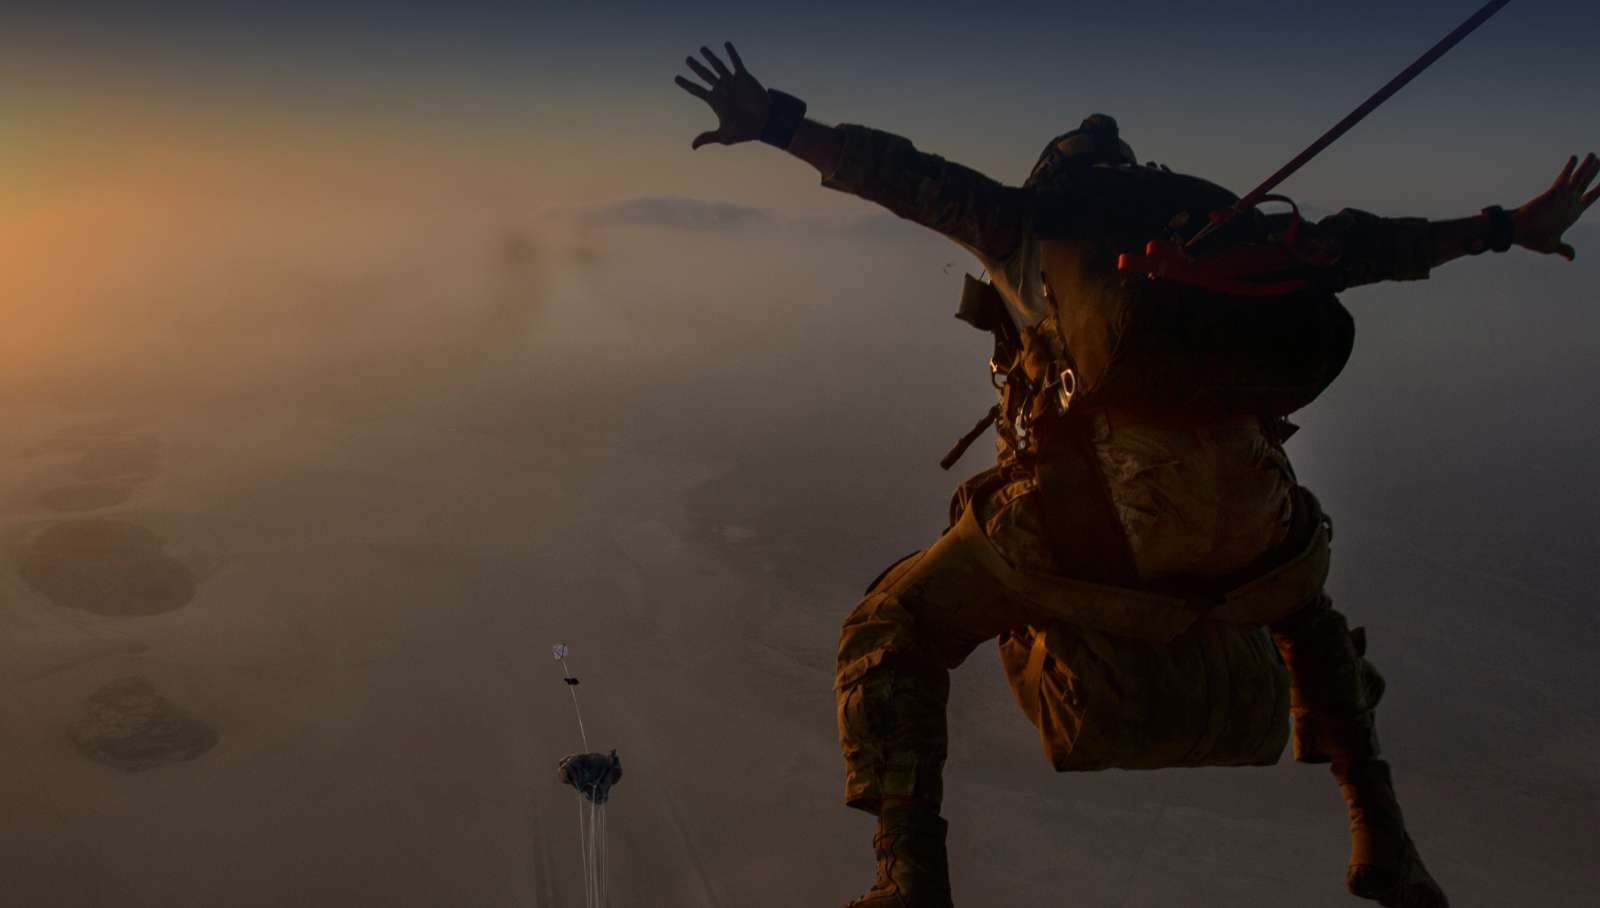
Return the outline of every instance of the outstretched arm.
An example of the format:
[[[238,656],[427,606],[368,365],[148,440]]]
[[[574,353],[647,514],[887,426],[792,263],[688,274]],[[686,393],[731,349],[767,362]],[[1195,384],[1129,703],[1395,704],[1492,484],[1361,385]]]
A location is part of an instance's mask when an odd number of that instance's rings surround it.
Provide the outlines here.
[[[747,70],[731,42],[723,45],[733,67],[732,72],[708,47],[701,47],[700,52],[711,68],[692,57],[685,59],[689,68],[709,85],[709,89],[680,75],[675,78],[676,85],[708,104],[719,119],[719,128],[699,134],[691,144],[694,149],[713,143],[731,145],[759,139],[768,122],[770,103],[767,91]],[[838,131],[805,118],[800,124],[786,150],[812,165],[826,178],[837,170],[843,151],[844,139]]]
[[[1570,158],[1553,185],[1544,193],[1515,210],[1506,212],[1513,229],[1510,239],[1515,244],[1543,254],[1558,254],[1572,261],[1576,251],[1563,241],[1563,234],[1600,196],[1600,185],[1589,191],[1589,185],[1600,172],[1600,161],[1592,152],[1579,164],[1577,157]],[[1433,252],[1431,266],[1435,267],[1474,251],[1473,244],[1491,232],[1488,214],[1481,214],[1475,217],[1430,223]]]
[[[748,72],[731,44],[726,45],[731,70],[708,47],[699,49],[705,62],[690,57],[686,64],[705,84],[679,76],[675,83],[708,104],[719,119],[719,128],[699,134],[692,143],[695,148],[711,143],[734,144],[760,139],[784,146],[788,152],[812,165],[822,176],[825,185],[880,204],[893,213],[946,235],[978,255],[988,268],[1019,250],[1030,208],[1027,192],[1003,185],[978,172],[916,149],[909,141],[891,134],[858,126],[827,127],[810,120],[800,120],[789,138],[783,110],[776,115],[778,126],[772,129],[774,97]]]

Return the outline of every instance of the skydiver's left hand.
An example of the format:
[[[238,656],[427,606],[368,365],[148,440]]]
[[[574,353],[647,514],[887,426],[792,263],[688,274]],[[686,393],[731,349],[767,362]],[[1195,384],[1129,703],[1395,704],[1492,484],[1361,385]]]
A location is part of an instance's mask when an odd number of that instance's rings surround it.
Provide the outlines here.
[[[1600,196],[1600,186],[1586,192],[1590,184],[1600,172],[1600,158],[1591,152],[1580,165],[1575,156],[1570,159],[1550,189],[1512,213],[1516,244],[1540,253],[1561,255],[1570,261],[1575,258],[1575,249],[1562,241],[1563,234]]]
[[[714,142],[727,145],[756,140],[761,136],[770,114],[770,98],[761,84],[746,71],[741,59],[730,42],[725,42],[725,49],[733,66],[732,72],[708,47],[701,47],[700,52],[711,66],[709,70],[692,56],[686,59],[687,66],[711,87],[707,88],[680,75],[675,78],[675,83],[691,94],[707,103],[719,119],[719,129],[702,133],[693,140],[692,149]]]

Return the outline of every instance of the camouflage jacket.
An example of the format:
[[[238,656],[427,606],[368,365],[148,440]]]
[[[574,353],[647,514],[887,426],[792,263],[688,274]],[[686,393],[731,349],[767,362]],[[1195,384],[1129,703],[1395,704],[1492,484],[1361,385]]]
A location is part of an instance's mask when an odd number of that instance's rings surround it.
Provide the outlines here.
[[[1117,253],[1139,251],[1165,227],[1178,209],[1201,215],[1238,200],[1232,193],[1205,181],[1166,172],[1158,181],[1144,181],[1164,188],[1154,192],[1126,179],[1114,186],[1106,182],[1116,176],[1103,168],[1080,168],[1081,173],[1068,181],[1024,188],[1006,186],[974,170],[918,150],[905,138],[861,126],[841,125],[845,145],[839,166],[822,184],[880,204],[893,213],[944,234],[972,252],[986,268],[1019,329],[1027,330],[1050,318],[1063,346],[1072,349],[1081,367],[1110,358],[1122,296],[1112,291],[1110,300],[1097,300],[1094,293],[1058,293],[1058,305],[1079,308],[1077,312],[1057,312],[1044,285],[1039,240],[1087,241],[1100,245],[1093,259],[1107,284],[1114,276]],[[1386,280],[1414,280],[1428,277],[1431,243],[1427,220],[1416,218],[1389,219],[1349,208],[1303,228],[1340,252],[1338,260],[1318,274],[1318,286],[1330,291]],[[1137,173],[1142,168],[1121,168],[1123,174]]]

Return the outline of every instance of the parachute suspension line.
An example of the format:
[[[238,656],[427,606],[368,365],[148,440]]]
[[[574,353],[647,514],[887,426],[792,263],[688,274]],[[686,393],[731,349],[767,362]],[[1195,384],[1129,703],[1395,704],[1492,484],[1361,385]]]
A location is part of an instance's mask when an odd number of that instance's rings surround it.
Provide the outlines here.
[[[561,663],[564,674],[564,678],[569,688],[575,711],[585,752],[589,750],[586,734],[576,693],[576,687],[579,682],[570,672],[566,659],[568,650],[565,644],[557,644],[553,649],[554,658]]]
[[[589,751],[586,734],[576,693],[576,680],[571,675],[563,658],[562,665],[569,687],[569,693],[571,694],[580,731],[580,735],[583,741],[585,752]]]
[[[585,908],[606,908],[608,901],[608,863],[609,857],[606,804],[612,788],[622,777],[620,762],[614,750],[608,754],[586,753],[567,756],[561,760],[558,769],[558,779],[578,791],[579,823],[579,842],[585,882]],[[587,750],[588,742],[575,690],[578,679],[572,675],[566,661],[569,649],[564,643],[553,646],[553,658],[562,663],[564,678],[571,692],[580,732]]]
[[[1210,220],[1186,245],[1193,244],[1234,217],[1251,209],[1264,200],[1267,194],[1391,97],[1507,4],[1509,0],[1490,1],[1342,120],[1259,186],[1233,205],[1213,212]]]
[[[606,902],[606,872],[608,868],[606,864],[606,858],[611,849],[605,820],[605,804],[600,804],[600,847],[600,852],[597,856],[598,873],[594,875],[600,882],[600,899],[595,904],[595,908],[605,908]]]
[[[606,805],[593,803],[580,795],[579,808],[580,842],[585,883],[585,908],[604,908],[607,904],[608,853],[606,811]]]
[[[584,812],[584,796],[578,795],[578,848],[584,862],[584,908],[595,908],[594,879],[594,874],[589,873],[589,823]],[[594,808],[594,803],[589,805]]]
[[[592,807],[592,830],[594,837],[594,843],[591,855],[596,895],[595,908],[604,908],[606,901],[606,879],[603,865],[600,858],[605,849],[606,830],[605,826],[606,806],[602,803]]]

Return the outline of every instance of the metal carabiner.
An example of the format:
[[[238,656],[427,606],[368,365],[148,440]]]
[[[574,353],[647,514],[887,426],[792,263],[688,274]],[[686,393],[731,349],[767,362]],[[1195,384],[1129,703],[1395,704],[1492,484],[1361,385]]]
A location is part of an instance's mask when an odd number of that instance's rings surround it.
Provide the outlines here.
[[[990,362],[991,374],[991,385],[998,391],[1003,391],[1008,380],[1008,374],[1002,370],[992,359]]]
[[[1061,374],[1051,386],[1056,394],[1057,415],[1064,415],[1069,407],[1072,399],[1076,392],[1077,382],[1075,373],[1070,367],[1063,367]]]

